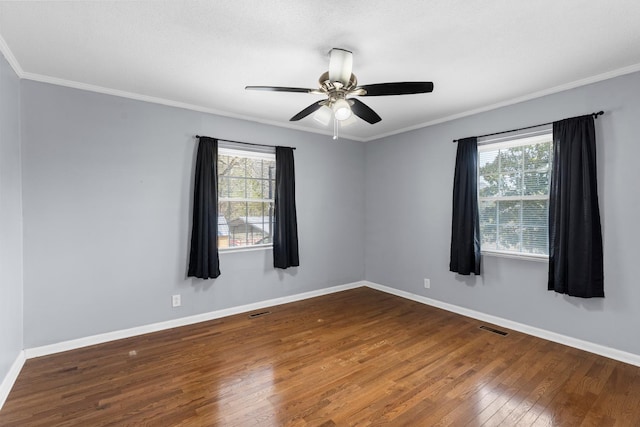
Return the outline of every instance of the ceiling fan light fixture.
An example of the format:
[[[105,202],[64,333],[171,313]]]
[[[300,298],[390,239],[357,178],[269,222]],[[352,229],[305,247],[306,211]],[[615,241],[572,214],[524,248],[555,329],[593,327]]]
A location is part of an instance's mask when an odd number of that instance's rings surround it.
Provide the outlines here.
[[[358,118],[372,125],[382,120],[378,114],[364,103],[358,97],[371,96],[408,95],[432,92],[434,87],[433,83],[423,81],[393,82],[363,85],[359,86],[356,76],[352,73],[353,57],[352,52],[345,49],[335,48],[329,51],[329,70],[321,74],[318,80],[318,89],[313,89],[293,87],[269,86],[245,86],[246,90],[260,90],[280,92],[305,93],[326,96],[323,100],[315,102],[302,110],[288,120],[295,122],[313,114],[313,119],[324,126],[329,125],[333,118],[334,138],[338,139],[338,128],[352,123]]]
[[[333,108],[334,115],[336,120],[341,121],[345,120],[352,116],[352,112],[349,103],[344,99],[339,99],[335,101],[332,108]]]
[[[315,120],[319,123],[324,126],[328,125],[333,115],[333,110],[325,105],[321,107],[321,108],[317,110],[313,116],[314,120]]]
[[[351,114],[349,118],[340,122],[341,127],[346,127],[357,122],[356,116],[353,114]]]

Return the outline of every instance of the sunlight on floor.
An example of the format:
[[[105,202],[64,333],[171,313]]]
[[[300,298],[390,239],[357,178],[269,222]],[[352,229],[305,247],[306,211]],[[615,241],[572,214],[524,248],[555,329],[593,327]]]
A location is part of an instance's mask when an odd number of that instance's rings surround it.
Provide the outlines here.
[[[269,365],[250,367],[240,373],[231,373],[218,384],[216,405],[217,421],[223,423],[257,424],[267,427],[280,425],[277,418],[277,412],[278,402],[271,401],[276,397],[273,366]]]
[[[475,403],[478,413],[475,422],[488,425],[499,424],[508,419],[511,421],[533,426],[553,426],[553,418],[546,412],[546,407],[538,404],[539,396],[521,396],[518,394],[519,390],[518,386],[509,387],[501,384],[494,386],[484,384],[478,392]]]

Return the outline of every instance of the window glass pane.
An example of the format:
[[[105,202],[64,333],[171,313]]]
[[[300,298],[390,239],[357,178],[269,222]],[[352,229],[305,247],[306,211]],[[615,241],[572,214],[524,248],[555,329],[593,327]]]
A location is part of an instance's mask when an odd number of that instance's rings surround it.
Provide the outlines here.
[[[524,183],[523,194],[528,196],[529,195],[548,195],[549,189],[549,171],[542,172],[534,171],[524,172]]]
[[[227,178],[225,177],[220,177],[219,175],[218,180],[218,193],[219,197],[223,197],[227,195],[229,191],[229,183]]]
[[[499,195],[499,183],[500,179],[499,168],[498,150],[491,151],[479,152],[479,171],[478,188],[480,197],[491,197]]]
[[[218,248],[230,248],[272,243],[271,235],[274,223],[273,196],[275,180],[275,155],[262,153],[256,155],[252,152],[236,149],[224,151],[232,154],[223,154],[218,156],[218,208],[219,214],[218,229]],[[246,153],[247,157],[243,157],[242,153]]]
[[[493,174],[497,174],[499,171],[499,162],[497,158],[499,150],[489,150],[487,151],[483,151],[479,153],[479,171],[480,175]]]
[[[265,199],[269,199],[273,200],[274,198],[275,184],[275,179],[270,180],[266,179],[266,180],[261,181],[263,198]]]
[[[497,225],[497,201],[489,201],[479,200],[479,212],[480,222],[487,225]]]
[[[480,201],[479,204],[480,228],[481,240],[481,247],[485,249],[497,249],[497,202],[493,201]]]
[[[262,160],[250,159],[247,162],[247,167],[246,176],[252,178],[262,178],[263,174],[264,165]]]
[[[552,158],[552,135],[550,133],[499,142],[479,147],[478,174],[478,190],[481,242],[483,250],[493,250],[544,255],[548,254],[548,198],[550,174]]]
[[[548,255],[548,200],[529,200],[524,201],[523,218],[523,251],[536,254]]]
[[[523,225],[537,226],[541,226],[546,227],[548,223],[548,200],[527,200],[523,201],[523,216],[522,221]]]
[[[548,143],[543,143],[525,146],[524,149],[524,166],[525,170],[549,171],[550,149],[552,143]]]
[[[229,201],[227,202],[219,202],[219,214],[223,216],[228,228],[228,247],[248,246],[259,244],[272,243],[271,236],[274,221],[273,210],[273,203],[269,202],[247,202]]]
[[[508,173],[520,171],[522,168],[522,147],[512,147],[510,148],[504,148],[500,150],[500,171],[503,172]]]
[[[500,160],[500,166],[501,172],[508,173],[519,172],[522,168],[522,161],[523,151],[522,147],[510,147],[512,148],[501,149],[499,154]]]
[[[491,225],[481,224],[481,247],[485,250],[498,250],[497,241],[497,225]]]
[[[245,178],[229,177],[219,177],[218,184],[218,193],[220,198],[247,198],[247,193],[246,182]]]
[[[498,225],[498,250],[520,252],[521,245],[520,242],[520,227],[517,225]]]
[[[520,196],[522,193],[522,174],[520,171],[508,174],[502,174],[500,177],[500,190],[499,194],[503,196]]]
[[[246,159],[239,157],[234,156],[218,155],[218,176],[231,176],[240,177],[244,176],[245,164]]]
[[[498,173],[492,174],[480,175],[478,182],[479,197],[491,197],[499,195],[499,181],[500,177]]]
[[[268,161],[270,162],[265,162],[262,171],[262,178],[275,180],[275,161]]]
[[[521,219],[521,201],[497,201],[498,209],[498,223],[502,225],[510,224],[513,225],[519,224]]]
[[[548,255],[548,227],[531,227],[523,226],[523,252],[541,255]]]

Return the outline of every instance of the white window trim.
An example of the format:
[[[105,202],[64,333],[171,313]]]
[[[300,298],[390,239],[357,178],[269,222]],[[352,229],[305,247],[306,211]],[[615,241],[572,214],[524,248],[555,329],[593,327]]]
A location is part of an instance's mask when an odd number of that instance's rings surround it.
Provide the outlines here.
[[[263,203],[274,202],[274,199],[267,199],[249,198],[245,198],[231,197],[227,198],[223,197],[219,197],[219,201],[228,202],[254,202]]]
[[[540,262],[547,262],[548,264],[549,259],[548,255],[530,254],[510,252],[494,250],[481,250],[481,254],[484,256],[517,259]]]
[[[252,149],[253,147],[246,149],[240,149],[232,148],[218,147],[218,155],[233,156],[237,156],[255,159],[262,160],[270,160],[273,158],[275,151],[255,151]]]
[[[479,148],[484,145],[492,145],[504,142],[505,143],[504,147],[509,146],[509,142],[513,142],[513,145],[521,145],[517,140],[524,138],[536,137],[537,136],[545,137],[550,134],[552,134],[552,129],[551,125],[545,125],[536,130],[515,131],[503,136],[486,137],[478,138],[477,143]]]
[[[268,244],[254,245],[250,246],[238,247],[218,248],[218,252],[221,254],[231,253],[250,252],[260,251],[267,250],[271,250],[274,244],[270,243]]]

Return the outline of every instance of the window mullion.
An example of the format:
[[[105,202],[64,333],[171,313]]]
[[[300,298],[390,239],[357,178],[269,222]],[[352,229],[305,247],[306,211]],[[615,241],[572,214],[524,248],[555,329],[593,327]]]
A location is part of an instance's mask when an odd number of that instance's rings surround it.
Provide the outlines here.
[[[500,239],[500,200],[496,204],[496,248],[501,250]],[[503,189],[502,191],[503,183],[501,162],[501,150],[498,150],[498,192],[499,196],[503,197]]]
[[[520,194],[521,198],[520,205],[520,216],[519,220],[520,224],[519,231],[519,241],[520,251],[523,252],[524,250],[523,240],[524,226],[523,222],[524,214],[524,200],[522,199],[524,195],[524,175],[525,177],[524,158],[525,148],[523,145],[522,150],[522,155],[520,159],[521,170],[520,185]]]

